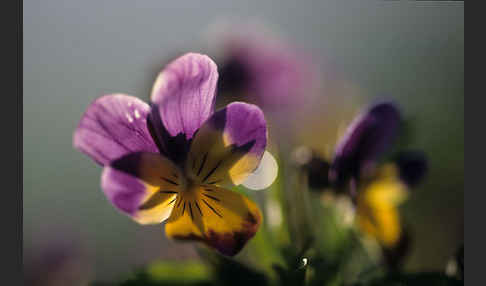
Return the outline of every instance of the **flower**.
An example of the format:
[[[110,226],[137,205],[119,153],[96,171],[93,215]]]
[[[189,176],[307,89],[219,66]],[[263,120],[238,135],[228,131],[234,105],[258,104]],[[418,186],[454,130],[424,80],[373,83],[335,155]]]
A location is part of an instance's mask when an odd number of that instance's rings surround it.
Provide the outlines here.
[[[262,217],[257,205],[241,194],[229,190],[223,186],[239,185],[258,166],[266,147],[267,135],[266,123],[262,111],[254,105],[238,102],[232,103],[214,113],[215,92],[218,78],[217,66],[209,57],[200,54],[188,53],[173,61],[158,75],[152,90],[150,106],[135,97],[121,94],[106,95],[94,101],[84,114],[74,134],[74,146],[100,164],[104,166],[101,185],[106,196],[114,206],[141,224],[154,224],[167,220],[165,231],[169,238],[181,240],[200,241],[226,255],[235,255],[258,230]]]
[[[408,190],[418,184],[422,179],[427,169],[425,156],[421,152],[413,151],[401,152],[390,162],[379,164],[380,158],[391,145],[397,136],[402,119],[399,110],[393,102],[379,102],[366,109],[354,119],[336,145],[332,161],[328,163],[311,150],[307,151],[308,155],[301,165],[307,173],[309,185],[314,190],[332,187],[335,192],[348,194],[352,198],[356,208],[356,217],[358,225],[363,232],[375,238],[383,247],[386,255],[391,253],[400,254],[402,248],[406,247],[407,238],[402,226],[398,208],[408,197]],[[386,257],[390,261],[396,259],[393,257]]]
[[[238,25],[221,25],[215,38],[216,44],[212,39],[212,45],[217,47],[218,53],[222,55],[217,60],[221,67],[218,88],[222,93],[233,98],[236,96],[246,101],[254,103],[269,111],[276,111],[286,108],[294,112],[296,104],[302,105],[309,100],[311,95],[315,95],[319,85],[320,72],[314,60],[293,46],[278,38],[272,33],[266,30],[264,26],[252,25],[242,23]]]
[[[390,163],[378,164],[381,155],[389,148],[397,136],[402,119],[399,110],[393,102],[379,102],[366,109],[349,125],[344,135],[338,143],[334,155],[329,171],[329,181],[337,188],[347,187],[356,203],[356,215],[359,226],[366,233],[378,240],[387,251],[399,247],[404,240],[404,235],[398,210],[398,206],[404,202],[408,196],[408,189],[416,185],[423,177],[427,168],[425,156],[421,152],[411,151],[399,153]]]
[[[354,119],[347,129],[335,148],[334,155],[329,171],[329,179],[334,185],[342,187],[343,185],[351,183],[353,185],[363,179],[371,177],[375,174],[379,166],[378,161],[383,154],[389,149],[399,133],[399,130],[402,122],[401,113],[394,103],[390,102],[379,102],[366,109]],[[407,186],[414,186],[424,177],[427,167],[425,157],[423,153],[416,151],[402,151],[392,160],[397,168],[397,179],[402,180]]]
[[[56,286],[71,285],[75,286],[88,285],[93,275],[93,270],[87,256],[79,242],[61,229],[50,229],[53,236],[47,238],[37,237],[37,243],[41,242],[38,246],[25,252],[24,262],[24,281],[25,285],[42,286]]]

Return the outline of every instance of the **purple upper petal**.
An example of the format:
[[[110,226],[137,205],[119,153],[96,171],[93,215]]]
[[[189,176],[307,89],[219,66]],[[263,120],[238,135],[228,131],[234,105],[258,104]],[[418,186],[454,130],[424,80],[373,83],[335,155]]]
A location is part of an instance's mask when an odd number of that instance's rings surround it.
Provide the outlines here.
[[[401,119],[400,113],[398,109],[393,103],[387,102],[382,102],[372,106],[356,118],[347,129],[346,134],[342,137],[335,150],[334,158],[330,172],[330,179],[338,183],[342,183],[348,176],[358,176],[364,169],[375,161],[390,145],[397,135]]]
[[[210,58],[204,55],[192,53],[189,53],[182,56],[171,63],[161,72],[157,78],[152,91],[151,99],[154,104],[153,108],[158,108],[158,113],[165,128],[170,136],[176,136],[179,134],[185,134],[186,139],[190,139],[198,128],[200,127],[213,112],[215,96],[216,85],[218,77],[217,66]],[[166,136],[160,132],[156,134],[159,140],[164,141]]]
[[[129,153],[140,151],[153,152],[158,152],[157,148],[147,128],[146,119],[150,109],[148,105],[136,97],[120,94],[113,94],[104,96],[94,101],[88,108],[84,114],[74,133],[73,146],[89,156],[98,163],[106,166],[109,162]]]
[[[219,111],[211,118],[211,122],[217,129],[224,130],[223,133],[231,143],[239,147],[249,143],[250,142],[254,142],[248,152],[259,158],[263,156],[267,141],[267,135],[266,122],[263,113],[259,107],[255,105],[239,102],[235,102],[230,104],[225,108]]]

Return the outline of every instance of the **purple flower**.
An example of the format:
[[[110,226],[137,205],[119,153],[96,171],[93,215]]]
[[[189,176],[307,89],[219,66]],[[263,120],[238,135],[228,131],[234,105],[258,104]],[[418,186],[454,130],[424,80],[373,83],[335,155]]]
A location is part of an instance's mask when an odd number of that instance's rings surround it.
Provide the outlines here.
[[[246,101],[252,102],[270,110],[279,110],[285,107],[294,108],[296,104],[302,104],[309,100],[309,96],[315,93],[318,86],[318,69],[308,56],[287,44],[268,35],[254,33],[239,33],[233,31],[244,30],[244,26],[240,27],[232,27],[232,33],[222,35],[223,41],[221,45],[224,56],[219,63],[221,67],[220,74],[219,90],[230,96],[238,95]]]
[[[189,53],[170,63],[158,76],[153,87],[150,106],[135,97],[119,94],[103,96],[92,103],[83,116],[74,134],[74,146],[104,167],[101,184],[104,192],[113,205],[136,221],[143,224],[159,223],[167,219],[165,230],[168,237],[183,240],[200,241],[226,255],[235,255],[257,231],[262,219],[258,206],[241,194],[227,190],[223,186],[240,184],[258,165],[266,147],[267,135],[266,124],[262,111],[254,105],[238,102],[232,103],[214,113],[215,92],[218,78],[217,66],[210,58],[204,55]]]
[[[57,238],[51,238],[46,242],[40,237],[36,237],[40,241],[44,241],[38,246],[25,253],[23,270],[24,278],[24,285],[41,286],[50,286],[71,285],[75,286],[88,285],[93,273],[88,258],[83,251],[82,247],[75,241],[77,240],[66,236],[61,230],[51,231]]]
[[[331,187],[340,188],[350,186],[355,187],[360,179],[368,179],[374,176],[378,169],[378,162],[380,158],[389,148],[398,135],[402,119],[399,110],[393,102],[379,102],[369,107],[363,111],[354,119],[336,145],[331,163],[329,163],[312,150],[307,148],[300,148],[294,153],[296,162],[307,172],[311,188],[320,189]],[[419,151],[402,151],[395,156],[392,161],[397,169],[399,177],[407,186],[412,187],[418,184],[423,178],[427,170],[427,162],[424,154]]]
[[[388,262],[399,263],[391,260],[402,258],[406,249],[407,238],[401,222],[398,206],[406,200],[408,196],[407,190],[417,184],[423,177],[427,169],[425,156],[420,152],[402,152],[398,154],[392,163],[378,164],[380,157],[391,145],[396,138],[402,121],[400,112],[396,105],[390,102],[381,102],[371,106],[361,113],[349,126],[345,134],[336,146],[334,156],[329,169],[329,182],[338,189],[348,186],[356,206],[356,215],[358,224],[363,231],[378,240],[383,248]]]
[[[371,106],[358,115],[348,127],[344,135],[337,144],[329,173],[330,180],[335,184],[340,186],[350,179],[356,180],[364,176],[369,176],[374,173],[378,161],[383,153],[388,150],[398,135],[402,120],[401,112],[395,104],[391,102],[380,102]],[[398,154],[393,161],[397,165],[400,177],[408,186],[415,186],[423,177],[427,170],[427,163],[424,153],[417,151],[405,151]]]

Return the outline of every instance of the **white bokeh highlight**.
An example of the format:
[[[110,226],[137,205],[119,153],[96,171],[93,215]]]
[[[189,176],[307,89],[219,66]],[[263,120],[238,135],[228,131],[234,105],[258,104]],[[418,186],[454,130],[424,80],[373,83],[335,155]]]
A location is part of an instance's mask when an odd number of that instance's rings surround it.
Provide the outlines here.
[[[242,185],[249,189],[254,190],[262,190],[270,187],[277,177],[278,173],[278,165],[276,160],[270,152],[265,151],[259,166],[255,171],[248,176],[248,178],[244,181]]]

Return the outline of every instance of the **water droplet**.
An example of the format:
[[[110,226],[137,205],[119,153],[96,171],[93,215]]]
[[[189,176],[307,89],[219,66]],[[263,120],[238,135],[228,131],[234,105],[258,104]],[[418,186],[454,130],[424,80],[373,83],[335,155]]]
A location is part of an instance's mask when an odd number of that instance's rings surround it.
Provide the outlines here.
[[[307,266],[308,262],[308,258],[302,258],[302,264],[300,268],[303,268]]]

